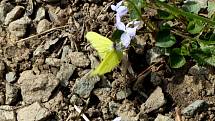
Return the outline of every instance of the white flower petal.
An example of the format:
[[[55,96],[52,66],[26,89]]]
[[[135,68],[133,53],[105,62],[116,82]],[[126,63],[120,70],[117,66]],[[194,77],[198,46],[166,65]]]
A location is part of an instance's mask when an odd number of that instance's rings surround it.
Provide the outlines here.
[[[138,28],[134,27],[136,28],[128,28],[130,27],[126,28],[126,31],[131,38],[133,38],[136,34],[136,29]]]
[[[121,1],[117,3],[116,6],[118,8],[122,5],[123,1]]]
[[[117,13],[120,17],[126,15],[128,11],[128,8],[125,6],[120,6],[117,10],[116,9]]]
[[[118,10],[117,9],[115,5],[111,5],[111,9],[114,11]]]
[[[121,38],[120,38],[123,45],[127,48],[129,46],[131,39],[131,38],[125,31],[121,36]]]
[[[121,121],[121,117],[117,117],[112,121]]]
[[[118,22],[115,24],[118,30],[126,31],[126,28],[124,23],[122,22]]]

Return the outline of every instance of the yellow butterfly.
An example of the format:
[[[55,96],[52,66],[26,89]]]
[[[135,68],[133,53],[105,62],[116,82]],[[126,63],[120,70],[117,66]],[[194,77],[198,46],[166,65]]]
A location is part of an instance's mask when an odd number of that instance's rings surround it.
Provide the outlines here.
[[[91,76],[98,75],[102,75],[108,72],[109,72],[120,63],[121,59],[122,59],[123,53],[122,51],[118,50],[115,49],[114,44],[111,40],[95,32],[88,32],[86,35],[87,40],[89,41],[94,48],[98,51],[98,55],[99,55],[102,61],[95,70],[92,71]]]

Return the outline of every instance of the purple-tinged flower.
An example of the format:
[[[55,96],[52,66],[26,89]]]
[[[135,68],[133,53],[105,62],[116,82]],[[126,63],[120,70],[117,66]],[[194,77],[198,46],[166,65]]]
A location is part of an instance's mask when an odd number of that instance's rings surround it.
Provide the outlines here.
[[[120,39],[123,45],[127,48],[129,46],[131,39],[133,39],[136,34],[136,31],[139,25],[140,25],[140,21],[135,21],[129,22],[125,27],[125,24],[124,23],[119,20],[121,19],[117,20],[116,26],[118,30],[124,31],[125,32],[121,35]],[[133,27],[129,27],[132,25],[133,25]]]
[[[118,14],[120,18],[122,16],[126,14],[127,14],[128,10],[129,9],[125,6],[121,6],[123,2],[124,1],[121,1],[115,5],[111,5],[111,8],[112,10],[117,12],[117,16]]]
[[[112,121],[121,121],[121,117],[117,117]]]

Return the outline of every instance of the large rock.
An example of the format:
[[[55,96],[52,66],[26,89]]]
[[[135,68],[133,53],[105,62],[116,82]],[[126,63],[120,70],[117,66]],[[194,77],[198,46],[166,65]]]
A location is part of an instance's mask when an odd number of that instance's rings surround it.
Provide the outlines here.
[[[46,30],[50,29],[51,25],[51,24],[48,20],[44,19],[40,21],[39,22],[37,26],[37,33],[40,33]]]
[[[20,78],[18,80],[18,84],[19,84],[21,88],[21,92],[23,99],[23,101],[27,103],[31,103],[36,101],[40,101],[44,102],[48,101],[48,100],[51,95],[53,90],[58,86],[59,82],[55,77],[53,74],[49,73],[50,74],[45,74],[35,75],[32,70],[28,70],[21,73]]]
[[[10,72],[6,74],[6,81],[10,83],[14,82],[16,79],[16,73],[14,72]]]
[[[36,20],[36,22],[41,20],[45,18],[45,9],[42,7],[40,7],[37,11],[36,16],[34,20],[35,22]]]
[[[31,19],[27,17],[23,17],[19,19],[10,23],[8,28],[10,33],[16,36],[17,37],[23,37],[25,35],[27,27],[31,22]]]
[[[22,6],[15,6],[6,16],[5,21],[5,25],[7,25],[14,20],[15,20],[21,17],[24,13],[24,7]]]
[[[157,109],[158,109],[166,103],[164,96],[164,95],[161,88],[159,87],[157,87],[154,91],[149,97],[146,101],[146,102],[141,105],[141,112],[148,113]]]
[[[46,119],[50,116],[51,112],[47,111],[49,110],[43,107],[37,102],[33,103],[32,105],[22,108],[18,110],[17,111],[17,121],[46,121]]]
[[[15,113],[12,108],[13,107],[7,106],[0,106],[0,121],[16,121],[16,118]]]

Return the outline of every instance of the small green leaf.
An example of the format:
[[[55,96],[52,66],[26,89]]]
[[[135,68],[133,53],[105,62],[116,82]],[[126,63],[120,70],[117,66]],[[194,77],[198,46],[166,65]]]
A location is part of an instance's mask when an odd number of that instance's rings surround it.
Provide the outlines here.
[[[179,55],[179,54],[172,52],[174,53],[171,53],[169,57],[170,63],[171,68],[179,68],[183,66],[186,62],[186,61],[183,55]]]
[[[165,48],[173,46],[176,42],[176,40],[174,36],[170,34],[170,31],[169,30],[166,30],[158,32],[156,39],[156,44],[155,45],[159,47],[165,47]]]
[[[124,31],[118,30],[117,30],[113,32],[111,39],[113,42],[120,42],[120,38],[123,32]]]
[[[198,14],[198,13],[201,9],[202,8],[206,8],[207,6],[207,2],[204,2],[203,0],[203,2],[199,0],[191,0],[193,1],[188,1],[183,5],[183,9],[188,12],[192,12],[193,13]]]
[[[190,21],[187,27],[188,32],[192,34],[197,34],[201,32],[204,27],[204,25],[201,21],[193,20],[194,21]]]
[[[140,19],[140,18],[142,14],[141,15],[141,10],[145,5],[145,0],[128,0],[128,6],[130,18],[131,20]]]

